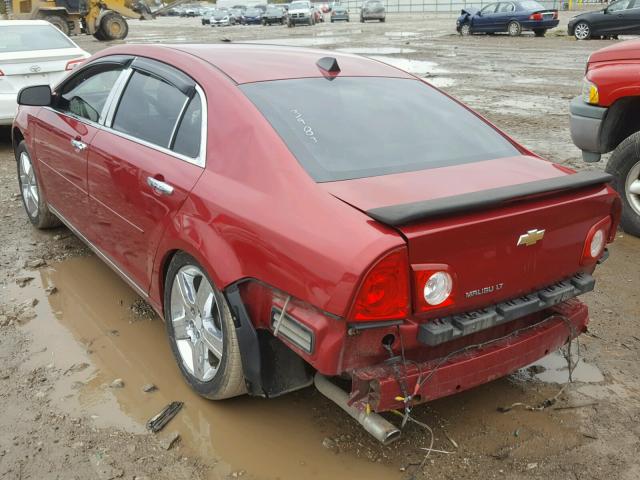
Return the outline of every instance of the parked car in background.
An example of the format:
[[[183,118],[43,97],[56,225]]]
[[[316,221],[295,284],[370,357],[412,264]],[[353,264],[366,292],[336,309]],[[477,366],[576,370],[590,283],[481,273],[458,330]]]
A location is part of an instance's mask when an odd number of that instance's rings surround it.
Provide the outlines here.
[[[322,10],[320,5],[312,5],[314,18],[315,23],[319,23],[324,22],[324,14]]]
[[[91,55],[80,48],[68,37],[49,22],[42,20],[14,20],[8,21],[0,20],[0,125],[11,125],[17,108],[16,97],[21,88],[35,84],[48,84],[53,86],[60,81],[71,71]]]
[[[340,5],[332,8],[331,13],[331,23],[338,21],[344,21],[349,22],[349,13],[347,8]]]
[[[182,10],[181,16],[188,17],[196,17],[200,15],[200,11],[199,7],[191,5],[187,6],[186,5],[183,11]]]
[[[363,423],[383,443],[396,439],[400,431],[375,412],[408,408],[490,382],[538,360],[587,330],[588,308],[576,297],[595,288],[594,271],[607,256],[606,245],[615,239],[621,201],[603,172],[580,172],[539,158],[478,115],[419,78],[376,60],[334,52],[259,45],[163,45],[119,45],[101,51],[51,92],[48,84],[23,88],[11,133],[25,215],[37,229],[64,223],[132,286],[163,317],[168,342],[182,376],[199,395],[216,400],[244,394],[273,398],[313,384]],[[351,381],[350,397],[328,377]]]
[[[295,0],[289,4],[289,9],[287,15],[287,25],[290,27],[301,24],[312,25],[316,24],[314,10],[310,1],[306,0]]]
[[[230,13],[227,9],[221,8],[215,11],[211,17],[211,24],[213,27],[222,26],[229,26],[235,24],[235,19]]]
[[[630,40],[610,46],[592,53],[588,61],[581,95],[573,99],[570,108],[570,121],[571,133],[574,144],[582,150],[583,158],[586,162],[599,162],[602,154],[612,152],[606,166],[606,171],[614,176],[613,185],[622,198],[622,211],[621,226],[627,232],[640,238],[640,119],[638,115],[640,108],[640,83],[637,78],[640,67],[640,40]]]
[[[285,11],[282,7],[274,5],[269,5],[266,10],[262,17],[263,25],[284,24],[285,22]]]
[[[360,21],[364,23],[365,21],[372,20],[377,20],[381,22],[386,22],[386,13],[385,8],[383,4],[380,0],[365,0],[362,5],[360,15]]]
[[[636,35],[640,34],[640,0],[618,0],[609,4],[605,9],[583,13],[572,18],[568,23],[568,34],[575,37],[578,40],[587,40],[593,38],[617,38],[618,35]]]
[[[260,10],[264,13],[266,11],[267,7],[267,5],[265,4],[257,4],[252,6],[254,7],[252,8],[256,8]]]
[[[262,24],[263,11],[260,9],[251,7],[247,9],[244,13],[244,24],[249,25]]]
[[[533,0],[522,0],[524,1],[501,2],[491,3],[479,10],[471,7],[463,9],[456,23],[456,30],[462,35],[469,35],[477,33],[485,33],[489,34],[505,32],[512,36],[518,36],[524,31],[533,31],[536,36],[540,37],[544,36],[547,30],[555,27],[559,24],[558,11],[554,9],[548,9]]]
[[[201,20],[202,25],[210,25],[210,21],[211,17],[216,10],[215,8],[209,8],[204,11],[202,15]]]
[[[230,15],[233,19],[233,23],[236,24],[243,24],[245,23],[244,16],[245,9],[241,9],[233,7],[232,8],[228,10]]]

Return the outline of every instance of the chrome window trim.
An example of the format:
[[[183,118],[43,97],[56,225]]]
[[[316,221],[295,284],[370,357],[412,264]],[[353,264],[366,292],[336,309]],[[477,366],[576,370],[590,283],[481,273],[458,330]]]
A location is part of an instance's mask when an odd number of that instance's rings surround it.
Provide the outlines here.
[[[141,296],[145,299],[149,298],[148,292],[143,289],[120,268],[109,256],[104,253],[95,245],[89,240],[75,227],[54,207],[48,203],[47,205],[50,210],[70,230],[81,240],[102,260],[113,270]]]
[[[188,104],[190,103],[191,98],[186,97],[175,124],[171,133],[167,147],[169,150],[172,147],[175,137],[180,125],[182,124],[183,117]]]

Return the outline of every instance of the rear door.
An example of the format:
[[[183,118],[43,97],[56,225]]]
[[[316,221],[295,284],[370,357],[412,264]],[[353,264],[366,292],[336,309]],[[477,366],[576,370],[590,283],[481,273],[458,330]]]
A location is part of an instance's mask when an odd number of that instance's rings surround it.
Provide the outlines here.
[[[631,0],[627,8],[622,13],[624,21],[624,31],[620,33],[631,34],[640,34],[640,0]]]
[[[498,5],[497,12],[494,16],[493,14],[494,21],[491,26],[494,31],[506,31],[508,23],[515,17],[515,4],[508,2],[502,2]]]
[[[596,26],[596,30],[605,34],[619,34],[628,33],[632,27],[632,22],[629,13],[629,7],[633,4],[633,0],[619,0],[616,2],[611,3]]]
[[[206,117],[204,94],[188,76],[166,65],[149,60],[136,59],[132,64],[126,86],[108,116],[105,129],[97,134],[91,146],[88,169],[88,185],[91,211],[94,221],[91,236],[100,249],[124,270],[144,292],[148,287],[156,248],[166,225],[180,207],[203,171]]]
[[[36,124],[34,137],[36,146],[36,155],[40,166],[41,176],[49,201],[57,211],[77,228],[83,230],[88,221],[87,172],[87,161],[88,147],[99,129],[109,95],[122,70],[122,65],[102,64],[82,70],[65,82],[55,94],[54,107],[41,109]]]

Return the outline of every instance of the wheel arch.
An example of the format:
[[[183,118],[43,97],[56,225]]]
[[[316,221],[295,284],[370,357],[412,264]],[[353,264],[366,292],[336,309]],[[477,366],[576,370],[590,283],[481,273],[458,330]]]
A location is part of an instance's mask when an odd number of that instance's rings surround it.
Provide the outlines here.
[[[603,153],[612,151],[623,141],[631,135],[640,131],[640,117],[634,114],[640,107],[640,96],[633,96],[619,99],[609,108],[606,115],[601,128],[600,143],[600,149]]]
[[[12,143],[12,144],[14,152],[14,157],[18,146],[24,139],[25,141],[25,137],[19,127],[13,125],[11,133]]]

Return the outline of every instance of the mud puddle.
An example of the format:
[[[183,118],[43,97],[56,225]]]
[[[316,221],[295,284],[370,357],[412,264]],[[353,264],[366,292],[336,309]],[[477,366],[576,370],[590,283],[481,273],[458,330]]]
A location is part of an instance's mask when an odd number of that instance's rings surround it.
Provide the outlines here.
[[[264,479],[339,478],[378,480],[404,477],[402,472],[423,455],[430,438],[424,430],[411,425],[400,440],[388,447],[382,447],[336,407],[311,389],[270,400],[243,397],[221,402],[209,402],[195,394],[182,379],[167,343],[162,320],[135,314],[131,305],[139,305],[139,297],[98,259],[92,256],[67,260],[33,272],[34,280],[26,287],[11,286],[9,292],[16,302],[35,299],[37,317],[23,326],[33,338],[35,355],[27,367],[44,366],[66,372],[49,395],[56,407],[73,415],[83,414],[94,419],[97,426],[114,426],[141,433],[147,420],[173,400],[185,402],[185,407],[159,435],[163,437],[178,431],[185,454],[194,454],[215,465],[211,478],[225,478],[242,470],[248,478]],[[576,431],[569,413],[513,411],[506,414],[498,413],[497,408],[517,402],[534,404],[552,396],[558,391],[558,386],[524,379],[516,375],[416,408],[413,415],[433,426],[436,435],[434,448],[455,451],[446,436],[454,437],[463,456],[502,456],[506,451],[515,458],[540,459],[559,446],[576,447],[583,439]],[[452,455],[435,459],[453,465],[462,460]],[[111,388],[110,383],[119,378],[124,382],[124,388]],[[157,391],[149,393],[142,392],[145,384],[155,384]],[[57,292],[47,296],[45,290],[54,286]],[[331,448],[324,448],[328,437]]]
[[[337,51],[347,53],[367,55],[379,55],[402,54],[413,53],[417,50],[409,48],[387,47],[351,47],[347,48],[339,48],[335,50]]]
[[[296,37],[292,36],[287,38],[263,39],[238,42],[239,43],[251,43],[268,45],[291,46],[309,47],[316,46],[323,46],[349,42],[350,37],[346,36],[330,36],[308,37]]]
[[[559,351],[553,353],[534,363],[530,368],[533,373],[534,378],[540,381],[550,383],[563,384],[569,381],[569,369],[567,361],[563,354]],[[572,355],[575,366],[571,375],[574,382],[587,383],[599,383],[604,381],[604,377],[598,367],[592,364],[587,363],[582,359],[573,354]]]

